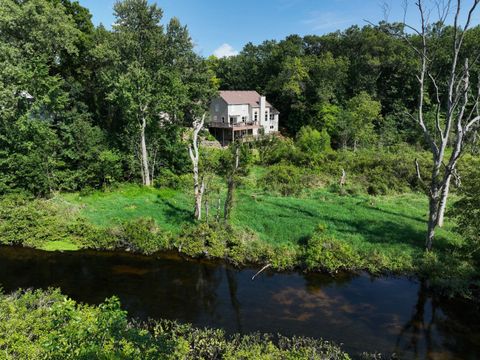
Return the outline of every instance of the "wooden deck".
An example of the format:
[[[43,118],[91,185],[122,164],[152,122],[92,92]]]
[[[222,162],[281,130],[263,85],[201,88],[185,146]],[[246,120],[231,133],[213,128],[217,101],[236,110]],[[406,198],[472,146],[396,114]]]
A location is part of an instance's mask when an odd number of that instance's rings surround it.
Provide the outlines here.
[[[261,126],[255,123],[243,123],[231,124],[219,122],[212,122],[207,125],[211,128],[215,128],[230,129],[234,131],[247,130],[259,129],[260,127]]]

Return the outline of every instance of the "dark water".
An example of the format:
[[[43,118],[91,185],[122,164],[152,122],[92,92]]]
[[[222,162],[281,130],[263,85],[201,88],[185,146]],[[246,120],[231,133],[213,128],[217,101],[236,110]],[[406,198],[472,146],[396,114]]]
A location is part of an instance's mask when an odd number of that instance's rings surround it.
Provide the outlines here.
[[[435,359],[480,359],[480,316],[477,308],[463,304],[441,301],[431,297],[426,288],[418,282],[403,278],[371,278],[366,275],[344,275],[335,279],[321,274],[278,274],[266,272],[251,280],[257,269],[237,270],[221,264],[183,260],[173,255],[147,257],[121,253],[103,253],[88,251],[65,253],[50,253],[20,248],[0,247],[0,284],[6,293],[21,288],[36,288],[59,287],[64,293],[81,302],[96,304],[113,295],[117,295],[131,316],[139,318],[168,318],[203,326],[222,328],[229,332],[251,332],[255,331],[322,338],[344,344],[344,349],[354,355],[364,351],[397,354],[402,358]]]

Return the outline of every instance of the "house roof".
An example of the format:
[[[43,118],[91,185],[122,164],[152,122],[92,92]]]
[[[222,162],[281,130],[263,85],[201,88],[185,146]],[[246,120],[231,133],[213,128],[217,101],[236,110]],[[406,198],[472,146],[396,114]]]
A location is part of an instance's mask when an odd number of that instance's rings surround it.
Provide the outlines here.
[[[227,104],[232,105],[248,104],[253,107],[260,107],[260,99],[261,95],[256,91],[220,91],[220,96]],[[267,100],[266,105],[268,107],[273,107]]]

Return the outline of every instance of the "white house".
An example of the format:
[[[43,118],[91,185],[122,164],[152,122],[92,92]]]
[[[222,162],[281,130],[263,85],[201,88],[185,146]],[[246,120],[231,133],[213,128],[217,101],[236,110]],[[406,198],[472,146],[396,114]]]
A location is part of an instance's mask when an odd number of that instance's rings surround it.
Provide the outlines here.
[[[220,91],[219,97],[213,100],[210,107],[210,119],[209,124],[210,132],[224,145],[228,144],[236,139],[248,136],[256,137],[265,134],[265,135],[278,132],[279,128],[279,113],[271,104],[266,101],[266,97],[261,95],[255,91]]]

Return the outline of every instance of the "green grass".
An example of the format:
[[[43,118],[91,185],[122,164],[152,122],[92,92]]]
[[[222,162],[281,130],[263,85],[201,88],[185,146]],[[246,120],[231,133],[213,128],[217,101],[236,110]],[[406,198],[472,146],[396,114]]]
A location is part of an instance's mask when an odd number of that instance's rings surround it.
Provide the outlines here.
[[[191,197],[185,192],[167,189],[162,189],[146,188],[134,185],[123,185],[117,189],[107,192],[96,192],[87,196],[82,196],[78,194],[64,194],[64,199],[81,207],[80,213],[94,224],[104,227],[109,227],[126,220],[149,217],[154,219],[161,228],[175,234],[179,232],[183,224],[192,222],[191,215],[193,207],[191,203]]]
[[[41,246],[40,250],[51,251],[75,251],[80,249],[81,248],[77,245],[67,240],[65,241],[51,241],[47,242]]]
[[[234,223],[240,226],[247,226],[259,234],[262,239],[270,243],[298,243],[308,238],[319,224],[325,225],[329,234],[333,235],[337,238],[348,242],[356,248],[363,248],[380,247],[384,250],[393,249],[409,252],[413,249],[422,249],[426,230],[426,221],[427,199],[422,194],[412,194],[393,196],[372,197],[368,196],[340,196],[323,190],[314,192],[304,198],[282,197],[266,195],[252,196],[245,191],[241,195],[235,214]],[[452,224],[448,223],[445,229],[438,230],[436,247],[445,247],[450,242],[460,241],[458,236],[452,232]]]
[[[319,224],[326,226],[328,234],[348,243],[356,250],[366,252],[376,251],[390,258],[399,258],[411,263],[413,258],[422,254],[426,228],[427,200],[423,194],[410,194],[377,197],[365,196],[342,196],[323,190],[310,191],[301,198],[279,196],[266,194],[257,189],[240,189],[237,194],[237,201],[232,221],[235,226],[252,229],[261,240],[272,245],[294,246],[305,242]],[[106,227],[112,226],[124,220],[145,217],[153,218],[162,229],[178,234],[184,224],[191,223],[192,196],[186,191],[149,189],[131,185],[125,185],[111,192],[98,192],[83,197],[77,194],[63,195],[66,200],[79,206],[81,214],[94,224]],[[435,246],[438,250],[461,241],[460,237],[452,231],[453,224],[448,222],[444,229],[439,229]]]

